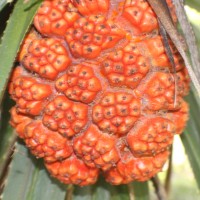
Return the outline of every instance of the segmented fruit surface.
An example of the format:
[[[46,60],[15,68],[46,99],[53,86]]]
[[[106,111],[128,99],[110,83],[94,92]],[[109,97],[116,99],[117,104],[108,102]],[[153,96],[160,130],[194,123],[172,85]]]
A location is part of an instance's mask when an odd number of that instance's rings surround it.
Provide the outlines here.
[[[140,181],[148,180],[161,170],[168,157],[170,148],[175,134],[181,134],[186,124],[188,117],[188,104],[182,99],[189,92],[189,79],[183,60],[171,41],[169,40],[170,47],[173,55],[176,70],[171,64],[166,52],[162,37],[159,33],[159,26],[156,15],[146,0],[140,0],[44,0],[35,17],[33,26],[24,41],[17,59],[19,64],[14,71],[10,83],[9,90],[11,97],[17,104],[11,109],[11,124],[16,130],[19,137],[23,139],[30,151],[38,158],[43,158],[46,167],[52,176],[67,184],[75,184],[83,186],[96,183],[100,172],[107,181],[115,185],[128,183],[135,180]],[[175,24],[176,17],[173,5],[171,0],[166,0]]]

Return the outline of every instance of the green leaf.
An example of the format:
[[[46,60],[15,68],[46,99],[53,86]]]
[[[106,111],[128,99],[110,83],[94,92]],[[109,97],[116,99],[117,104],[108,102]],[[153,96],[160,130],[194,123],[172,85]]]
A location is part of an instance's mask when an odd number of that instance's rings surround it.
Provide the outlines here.
[[[148,200],[150,199],[149,194],[148,182],[133,182],[133,188],[134,192],[135,200]]]
[[[176,27],[175,27],[171,17],[170,18],[169,12],[163,1],[157,0],[148,0],[148,4],[149,3],[156,14],[162,25],[172,41],[178,51],[182,57],[193,84],[197,91],[200,97],[200,80],[199,80],[197,75],[198,73],[194,71],[191,65],[190,60],[186,52],[185,52],[183,43],[180,38],[179,33]],[[177,4],[175,3],[180,1],[174,1],[174,4]]]
[[[197,45],[199,48],[200,46],[200,28],[199,24],[200,16],[200,3],[199,1],[199,6],[195,8],[187,7],[185,8],[187,16],[191,24],[195,34]]]
[[[11,155],[13,150],[12,149],[14,143],[16,139],[16,135],[14,133],[13,135],[13,130],[9,124],[9,119],[10,117],[9,110],[13,104],[8,95],[7,93],[5,100],[4,100],[1,112],[0,129],[0,177],[2,177],[4,176],[3,172],[6,166],[9,161]]]
[[[198,0],[185,0],[185,4],[193,8],[198,9],[199,6],[200,8],[200,1]]]
[[[10,169],[3,194],[2,200],[20,199],[21,200],[56,200],[54,199],[62,200],[66,199],[69,191],[66,185],[60,183],[53,178],[50,177],[46,171],[43,166],[42,160],[38,160],[30,154],[25,146],[19,142],[17,142],[16,149]],[[127,185],[115,186],[110,185],[109,183],[105,182],[104,178],[100,177],[97,184],[91,186],[83,187],[76,186],[72,189],[73,195],[72,193],[73,200],[112,200],[129,200],[130,191]],[[137,183],[135,182],[131,185],[135,194],[135,200],[149,200],[148,187],[147,183]]]
[[[103,177],[100,177],[98,181],[95,185],[91,186],[83,187],[83,188],[76,186],[73,195],[73,200],[90,200],[88,199],[95,200],[127,200],[131,199],[138,200],[148,200],[150,199],[149,195],[148,186],[148,182],[141,183],[137,182],[129,183],[131,184],[127,185],[113,186],[106,182],[105,181]]]
[[[4,34],[2,40],[0,47],[0,58],[1,62],[0,71],[0,104],[1,104],[4,92],[10,75],[15,58],[25,34],[27,31],[31,22],[32,22],[33,17],[41,2],[41,1],[36,0],[32,0],[28,3],[24,3],[24,0],[18,0],[16,4],[13,12],[8,23]]]
[[[182,141],[183,143],[190,162],[191,167],[192,167],[197,184],[200,190],[200,146],[200,125],[199,121],[200,109],[200,100],[199,96],[195,93],[193,87],[190,93],[190,94],[186,99],[188,102],[190,106],[190,118],[185,132],[181,136]],[[199,22],[200,13],[198,12],[197,11],[200,7],[200,3],[199,0],[190,0],[186,1],[186,4],[192,7],[197,10],[193,10],[190,8],[187,9],[187,14],[193,26],[196,35],[197,43],[200,44],[200,39],[199,35],[200,31]],[[191,54],[194,52],[190,52]],[[200,70],[198,66],[198,70]]]
[[[83,188],[76,186],[75,187],[73,195],[73,200],[90,200],[88,199],[95,200],[129,200],[129,193],[127,185],[115,186],[113,186],[106,182],[105,181],[103,177],[100,177],[98,181],[95,185],[84,187]]]
[[[10,171],[8,176],[3,194],[3,200],[10,200],[14,199],[25,200],[54,200],[56,199],[61,200],[65,200],[66,190],[66,186],[59,183],[53,179],[51,179],[45,169],[44,169],[42,160],[38,160],[30,155],[26,147],[18,142],[16,146],[16,149],[12,163],[10,167]]]
[[[187,98],[188,101],[190,105],[190,118],[185,132],[181,136],[181,138],[185,148],[187,154],[197,182],[199,188],[200,190],[200,147],[199,149],[200,143],[200,126],[199,122],[200,104],[199,106],[200,101],[199,99],[192,90]]]

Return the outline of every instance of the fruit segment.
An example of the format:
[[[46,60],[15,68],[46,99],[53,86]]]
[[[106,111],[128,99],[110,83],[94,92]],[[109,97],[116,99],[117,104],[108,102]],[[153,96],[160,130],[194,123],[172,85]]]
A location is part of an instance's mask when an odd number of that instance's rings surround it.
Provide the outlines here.
[[[155,28],[156,30],[158,26],[158,22],[155,14],[150,6],[147,1],[143,0],[126,0],[125,3],[123,12],[123,16],[132,24],[138,33],[145,33],[153,31]]]
[[[140,101],[130,94],[122,92],[118,92],[114,93],[108,92],[103,97],[98,104],[97,104],[93,107],[92,116],[93,121],[99,128],[101,130],[108,133],[113,134],[120,135],[124,135],[133,127],[135,122],[137,121],[140,116],[141,112],[141,106]]]
[[[157,36],[153,37],[143,41],[145,46],[145,49],[146,53],[150,60],[152,65],[156,68],[165,69],[174,72],[174,69],[167,55],[161,36]],[[182,58],[170,40],[169,41],[170,49],[171,49],[173,56],[174,61],[175,63],[175,67],[176,71],[178,71],[184,68],[184,62]]]
[[[57,178],[62,182],[66,184],[73,184],[82,186],[94,184],[97,180],[99,172],[99,170],[95,168],[91,168],[85,165],[83,161],[79,159],[74,155],[69,158],[64,160],[65,161],[50,163],[45,163],[46,166],[51,175],[56,177]]]
[[[125,47],[113,52],[109,53],[109,54],[106,59],[102,62],[102,74],[108,79],[109,83],[113,86],[118,86],[120,87],[125,86],[133,89],[137,87],[139,85],[143,78],[145,78],[150,69],[150,65],[148,61],[141,53],[138,47],[137,48],[137,43],[132,41],[126,46]]]
[[[110,2],[109,0],[72,0],[73,4],[75,5],[78,10],[80,14],[84,15],[99,14],[106,14],[108,12],[110,5],[109,6]]]
[[[33,116],[39,115],[47,102],[48,97],[52,94],[52,90],[50,86],[46,84],[37,81],[34,77],[22,75],[18,77],[13,79],[10,86],[10,92],[12,99],[16,101],[16,104],[17,112],[19,112],[30,115],[35,115]]]
[[[133,181],[147,181],[161,171],[170,153],[169,151],[175,134],[181,134],[186,126],[189,111],[188,106],[183,97],[188,94],[190,80],[182,58],[170,39],[168,39],[175,65],[171,64],[165,45],[159,31],[159,25],[156,15],[147,0],[44,0],[42,4],[34,18],[34,23],[22,44],[20,51],[16,59],[18,65],[13,72],[9,85],[9,92],[16,105],[10,110],[11,116],[10,123],[16,130],[17,135],[24,140],[25,144],[37,158],[42,158],[47,169],[51,175],[66,184],[75,184],[81,186],[93,184],[97,181],[98,175],[102,174],[109,183],[116,185],[129,183]],[[175,25],[176,21],[175,9],[171,0],[166,0]]]
[[[25,37],[20,49],[20,50],[17,57],[17,61],[21,62],[24,57],[25,54],[27,54],[27,50],[29,46],[31,43],[32,42],[35,40],[40,38],[40,35],[35,31],[36,30],[32,28],[27,34]]]
[[[120,158],[119,157],[116,146],[115,146],[117,137],[109,135],[100,131],[93,125],[91,125],[86,132],[83,133],[74,139],[73,143],[75,152],[78,156],[80,158],[85,162],[87,166],[101,168],[103,171],[107,170],[116,164]]]
[[[66,72],[67,73],[63,75],[56,80],[56,88],[59,92],[63,92],[69,99],[82,102],[85,103],[90,103],[95,99],[97,95],[101,90],[102,89],[100,81],[96,76],[94,73],[92,68],[84,65],[85,64],[80,64],[78,65],[70,66]]]
[[[184,130],[184,129],[189,117],[188,115],[189,111],[189,107],[187,103],[184,101],[182,101],[181,108],[181,109],[176,112],[169,112],[167,116],[167,118],[171,120],[175,124],[176,130],[176,134],[181,134]]]
[[[66,49],[60,40],[55,39],[51,38],[47,38],[43,39],[36,39],[30,43],[27,53],[23,56],[22,63],[26,69],[35,72],[40,75],[40,77],[52,80],[54,80],[60,72],[66,70],[69,65],[71,61],[66,50]]]
[[[132,29],[135,35],[137,35],[149,33],[159,28],[157,17],[150,5],[146,0],[125,0],[124,6],[123,9],[122,16],[133,26]],[[174,22],[178,21],[177,20],[174,6],[171,0],[167,0],[166,2],[168,5],[170,9],[170,13]]]
[[[149,118],[142,120],[135,125],[133,131],[130,131],[127,136],[127,142],[129,146],[131,151],[135,157],[148,156],[154,156],[161,152],[162,152],[168,149],[171,145],[173,141],[173,137],[176,132],[175,125],[169,120],[165,119],[161,117],[156,117],[158,118]]]
[[[170,73],[158,72],[153,72],[150,77],[148,81],[146,81],[146,85],[144,87],[143,96],[145,99],[146,103],[145,107],[151,110],[157,111],[160,110],[177,110],[181,108],[182,97],[186,95],[188,91],[189,85],[189,81],[187,73],[185,74],[184,75],[184,71],[181,71],[174,75]],[[177,80],[175,83],[175,79]]]
[[[65,35],[65,38],[69,46],[71,52],[74,57],[77,58],[93,59],[98,57],[102,51],[113,47],[122,39],[125,37],[125,31],[117,26],[117,24],[110,20],[108,20],[102,15],[92,15],[88,17],[82,17],[75,22],[72,28],[69,28]]]
[[[45,161],[49,163],[64,159],[68,157],[72,154],[72,147],[70,146],[70,142],[65,138],[60,135],[58,134],[60,133],[54,132],[49,130],[43,126],[41,121],[34,121],[26,126],[24,134],[24,140],[27,146],[31,151],[31,153],[35,155],[38,158],[44,158]]]
[[[60,36],[64,36],[64,35],[68,28],[72,26],[75,21],[79,18],[79,14],[76,11],[76,10],[70,0],[45,0],[42,4],[34,18],[34,24],[38,31],[42,34],[51,36],[53,35]]]
[[[33,119],[30,117],[20,113],[18,113],[16,107],[12,107],[12,109],[10,111],[11,116],[10,121],[10,125],[15,128],[16,132],[19,137],[23,139],[25,138],[24,134],[26,125],[28,125]]]
[[[87,122],[88,116],[87,118],[88,111],[88,107],[85,105],[80,103],[76,103],[69,100],[64,96],[58,96],[47,104],[44,110],[43,121],[44,125],[51,130],[56,131],[57,131],[64,136],[70,137],[80,132],[86,124]]]
[[[107,181],[114,185],[126,184],[133,181],[144,181],[148,180],[161,170],[169,155],[169,154],[168,150],[155,156],[149,157],[136,158],[129,153],[131,152],[126,151],[126,157],[128,158],[122,158],[122,160],[121,161],[117,163],[116,167],[112,168],[106,172],[105,171],[104,175]]]

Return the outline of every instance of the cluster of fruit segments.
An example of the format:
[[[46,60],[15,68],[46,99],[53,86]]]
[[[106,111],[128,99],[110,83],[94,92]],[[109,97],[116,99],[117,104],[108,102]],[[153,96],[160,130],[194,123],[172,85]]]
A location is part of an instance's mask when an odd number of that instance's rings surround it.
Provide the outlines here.
[[[157,18],[148,2],[143,0],[44,0],[34,19],[33,27],[26,37],[17,58],[19,64],[14,70],[9,87],[11,98],[17,103],[11,110],[11,124],[16,130],[19,137],[23,139],[26,145],[37,158],[43,158],[46,167],[50,174],[66,184],[76,184],[82,186],[96,183],[100,173],[105,177],[106,181],[115,185],[128,183],[134,180],[139,181],[146,181],[160,171],[167,160],[170,153],[170,148],[175,134],[181,134],[185,126],[188,116],[188,107],[183,98],[189,91],[189,78],[182,59],[171,41],[169,43],[174,59],[176,70],[176,74],[166,53],[162,38],[159,33],[159,28]],[[167,0],[175,24],[176,18],[171,0]]]

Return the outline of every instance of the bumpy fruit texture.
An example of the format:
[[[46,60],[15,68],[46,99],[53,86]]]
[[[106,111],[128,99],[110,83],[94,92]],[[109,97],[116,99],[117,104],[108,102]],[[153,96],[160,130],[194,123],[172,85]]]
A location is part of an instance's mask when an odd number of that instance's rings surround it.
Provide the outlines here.
[[[104,16],[100,15],[92,15],[88,17],[82,17],[77,20],[72,28],[69,28],[65,35],[65,38],[74,57],[82,57],[88,59],[93,59],[99,56],[102,51],[114,47],[120,40],[124,38],[125,34],[125,32],[117,26],[114,22],[109,20],[109,22]]]
[[[182,98],[189,92],[189,81],[188,74],[181,57],[171,41],[169,40],[170,47],[172,51],[176,67],[176,74],[167,56],[163,42],[159,32],[158,22],[155,14],[146,0],[78,0],[45,0],[35,16],[33,26],[29,33],[26,37],[17,58],[19,64],[14,71],[10,83],[9,92],[16,104],[11,110],[11,124],[16,130],[19,137],[23,139],[30,151],[38,158],[43,158],[46,167],[50,174],[64,183],[84,186],[96,183],[99,173],[103,175],[108,182],[115,185],[128,183],[135,180],[140,181],[148,180],[161,170],[168,158],[171,145],[175,134],[181,134],[186,124],[188,116],[188,105]],[[166,0],[175,24],[176,17],[171,0]]]
[[[66,70],[70,63],[70,59],[64,45],[61,41],[51,38],[44,38],[40,39],[36,39],[32,41],[29,45],[27,49],[27,53],[23,56],[22,63],[25,68],[40,75],[40,77],[52,80],[54,80],[60,72]]]
[[[76,103],[67,99],[65,96],[57,96],[56,98],[49,102],[46,106],[44,110],[43,118],[42,120],[44,125],[49,129],[53,131],[57,131],[65,137],[70,137],[80,132],[84,127],[87,123],[88,119],[87,115],[88,111],[88,106],[81,103]]]
[[[82,64],[78,65],[70,66],[63,75],[59,77],[56,81],[56,87],[57,91],[64,93],[68,98],[74,101],[79,101],[87,104],[93,102],[97,95],[101,90],[102,89],[100,81],[96,76],[92,68]]]
[[[141,105],[140,100],[135,97],[131,94],[123,92],[115,92],[111,93],[111,92],[103,95],[103,98],[93,107],[92,116],[93,122],[97,125],[99,129],[105,132],[112,134],[121,135],[121,136],[127,134],[129,130],[133,127],[135,123],[139,118],[141,114]]]

